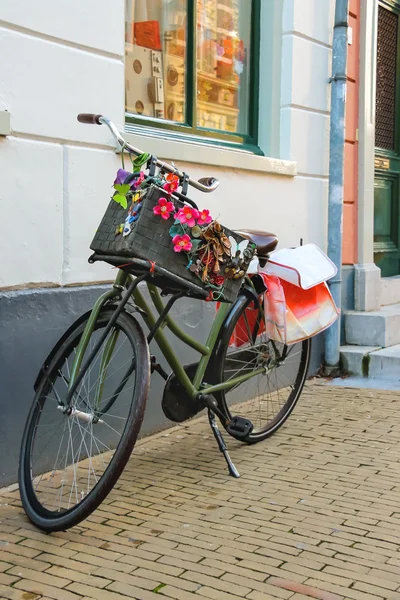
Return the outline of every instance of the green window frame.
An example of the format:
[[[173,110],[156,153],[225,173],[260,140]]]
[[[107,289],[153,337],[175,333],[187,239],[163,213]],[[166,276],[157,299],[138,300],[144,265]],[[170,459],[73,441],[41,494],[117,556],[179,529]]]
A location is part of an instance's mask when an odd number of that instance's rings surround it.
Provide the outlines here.
[[[197,19],[196,10],[197,0],[187,0],[186,71],[185,87],[186,101],[186,118],[184,124],[148,116],[134,114],[126,112],[125,117],[125,129],[128,133],[143,135],[143,127],[148,127],[147,133],[153,135],[159,135],[167,139],[210,144],[228,148],[241,149],[259,155],[264,155],[258,145],[259,105],[260,38],[261,0],[248,0],[251,4],[251,24],[249,78],[249,102],[247,134],[243,135],[214,129],[203,128],[197,125],[196,81],[197,59]]]

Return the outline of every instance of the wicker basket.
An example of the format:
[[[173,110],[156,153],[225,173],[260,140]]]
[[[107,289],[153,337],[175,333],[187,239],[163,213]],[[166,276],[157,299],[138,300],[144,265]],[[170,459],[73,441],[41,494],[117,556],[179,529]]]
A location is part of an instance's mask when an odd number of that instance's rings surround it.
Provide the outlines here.
[[[116,234],[117,227],[125,221],[128,211],[112,199],[110,202],[90,247],[98,255],[132,258],[138,258],[150,261],[196,286],[199,290],[199,297],[204,297],[205,289],[209,294],[210,288],[188,269],[188,261],[187,256],[184,252],[178,253],[174,252],[173,246],[169,230],[173,224],[173,219],[164,220],[153,213],[153,208],[158,204],[158,200],[166,195],[166,191],[152,184],[143,199],[143,204],[139,216],[131,233],[125,237]],[[237,298],[243,279],[225,279],[222,296],[218,297],[218,301],[232,302]],[[172,286],[168,285],[168,281],[155,279],[155,283],[161,287],[176,290],[176,283]],[[224,227],[226,235],[230,235],[239,242],[245,239]],[[172,197],[176,210],[180,208],[185,204],[176,198]],[[122,267],[136,275],[135,268],[127,265]],[[112,262],[106,258],[106,262]]]

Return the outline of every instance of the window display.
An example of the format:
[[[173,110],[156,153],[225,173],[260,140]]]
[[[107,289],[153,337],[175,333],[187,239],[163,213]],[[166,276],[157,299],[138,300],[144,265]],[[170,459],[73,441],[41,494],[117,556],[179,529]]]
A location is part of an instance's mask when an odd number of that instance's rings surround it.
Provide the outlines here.
[[[128,114],[145,116],[188,125],[196,130],[203,129],[215,130],[227,133],[248,134],[249,78],[249,62],[251,23],[251,0],[126,0],[125,61],[126,93],[126,110]],[[196,32],[188,22],[189,1],[196,12]],[[195,74],[194,81],[186,81],[188,60],[193,60]],[[195,57],[188,56],[188,39],[194,40]]]

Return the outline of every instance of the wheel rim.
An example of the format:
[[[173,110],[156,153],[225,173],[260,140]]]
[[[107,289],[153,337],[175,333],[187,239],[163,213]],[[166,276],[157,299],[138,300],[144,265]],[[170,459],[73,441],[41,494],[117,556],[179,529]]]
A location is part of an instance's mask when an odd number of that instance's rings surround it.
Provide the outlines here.
[[[67,412],[65,402],[72,365],[80,335],[71,342],[67,351],[54,367],[42,389],[35,407],[28,434],[27,446],[30,450],[26,457],[29,462],[29,478],[27,484],[35,510],[43,517],[60,516],[70,513],[85,502],[109,471],[115,454],[123,437],[133,407],[133,400],[136,383],[136,359],[135,348],[123,327],[117,324],[107,337],[78,387]],[[100,323],[90,340],[86,355],[92,350],[106,323]],[[106,373],[100,376],[106,355],[110,358]]]
[[[261,328],[256,325],[255,310],[249,307],[249,302],[239,314],[234,331],[236,338],[232,334],[223,359],[222,380],[227,381],[238,375],[249,373],[263,367],[266,371],[224,393],[224,399],[228,414],[250,419],[254,426],[251,437],[256,438],[277,428],[292,410],[302,389],[308,365],[309,351],[309,340],[290,346],[270,340],[265,332],[257,333]]]

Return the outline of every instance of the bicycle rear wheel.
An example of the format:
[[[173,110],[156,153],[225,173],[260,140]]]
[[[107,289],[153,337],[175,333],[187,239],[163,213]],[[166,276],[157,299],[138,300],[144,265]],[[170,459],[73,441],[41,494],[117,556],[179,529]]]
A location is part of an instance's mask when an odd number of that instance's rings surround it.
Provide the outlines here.
[[[40,384],[28,417],[22,441],[19,468],[19,481],[21,500],[29,519],[43,531],[67,530],[89,516],[101,503],[116,483],[133,449],[143,419],[149,384],[149,353],[147,341],[140,326],[132,316],[122,312],[86,372],[73,397],[69,408],[65,403],[73,360],[87,321],[78,320],[61,346],[55,353],[48,368],[47,375]],[[101,311],[87,349],[87,356],[101,336],[114,311],[110,307]]]
[[[263,312],[259,313],[259,322],[255,313],[251,319],[248,310],[253,303],[252,299],[242,294],[237,300],[228,316],[227,326],[218,346],[215,363],[216,367],[215,382],[222,382],[265,366],[265,373],[257,375],[227,391],[222,391],[215,395],[222,411],[231,418],[235,415],[250,420],[254,426],[253,430],[242,442],[255,443],[266,439],[281,427],[293,410],[300,396],[305,383],[310,360],[311,340],[307,340],[289,347],[271,340],[259,325],[264,317]],[[240,331],[240,344],[235,347],[232,343],[232,336],[235,331]]]

